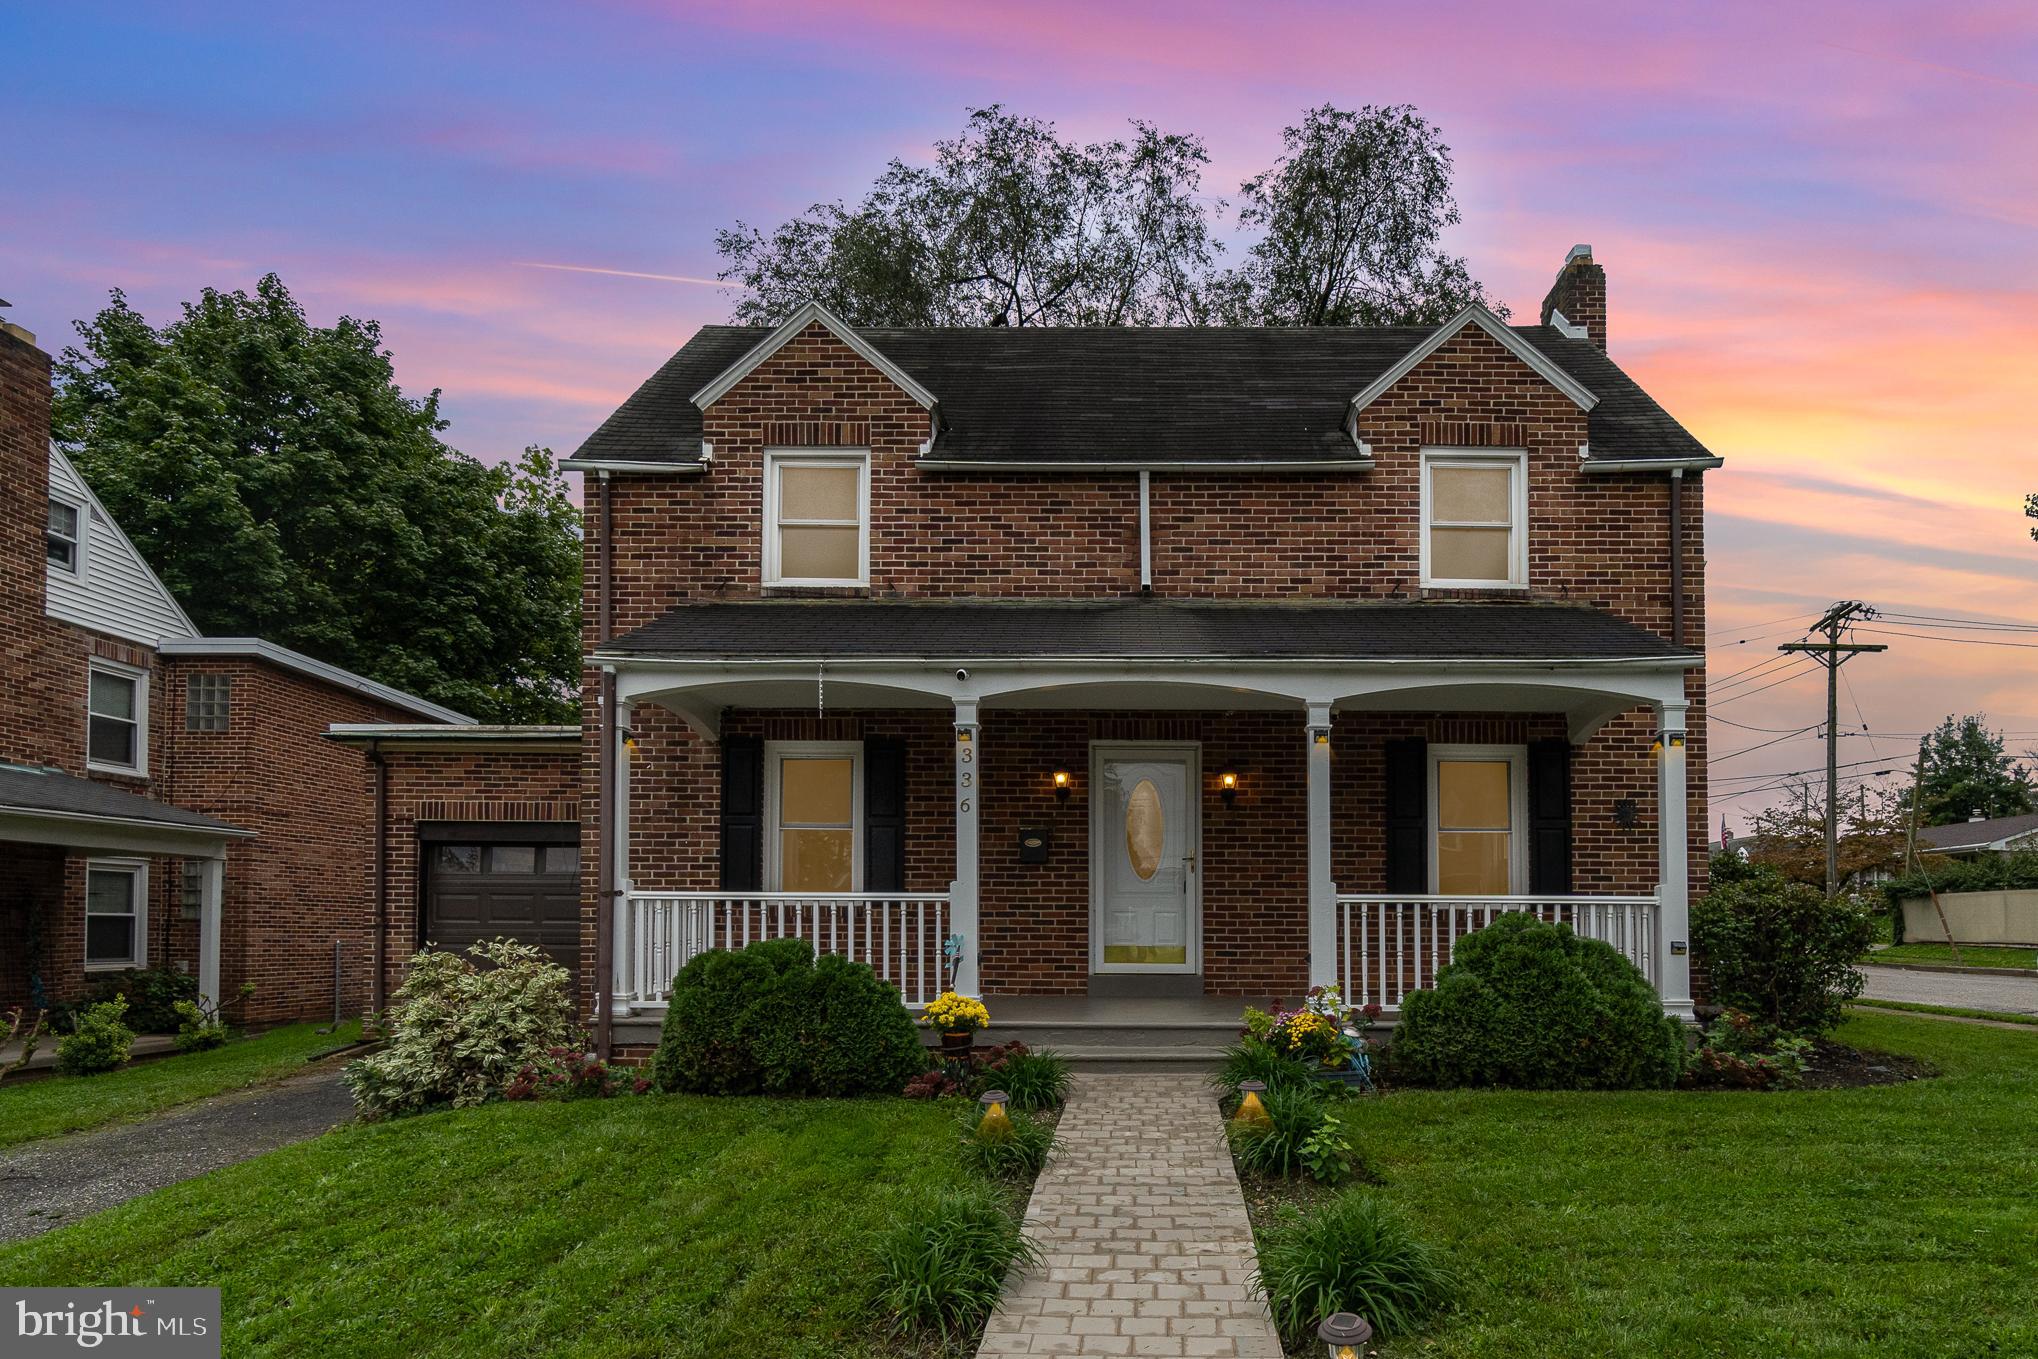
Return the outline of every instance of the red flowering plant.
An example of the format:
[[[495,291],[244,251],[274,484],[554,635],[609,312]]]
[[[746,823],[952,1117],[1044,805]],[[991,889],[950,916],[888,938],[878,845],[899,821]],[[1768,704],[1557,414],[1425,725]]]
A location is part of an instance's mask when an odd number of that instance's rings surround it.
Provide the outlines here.
[[[501,1091],[504,1100],[566,1100],[646,1093],[652,1083],[647,1076],[629,1076],[626,1071],[604,1064],[594,1053],[581,1051],[576,1047],[555,1046],[547,1049],[543,1058],[523,1065]]]
[[[934,1067],[908,1081],[902,1092],[906,1098],[935,1099],[964,1094],[976,1095],[995,1085],[997,1075],[1005,1070],[1011,1058],[1028,1055],[1030,1049],[1022,1042],[1014,1040],[1006,1043],[973,1049],[962,1057],[948,1058],[929,1053]]]

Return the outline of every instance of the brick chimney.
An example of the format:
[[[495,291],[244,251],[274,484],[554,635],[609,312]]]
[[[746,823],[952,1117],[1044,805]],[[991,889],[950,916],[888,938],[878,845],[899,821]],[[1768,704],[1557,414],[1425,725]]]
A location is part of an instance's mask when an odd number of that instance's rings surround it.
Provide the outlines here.
[[[1573,333],[1582,329],[1586,338],[1603,351],[1607,349],[1607,330],[1606,278],[1603,267],[1594,262],[1590,244],[1579,244],[1572,247],[1541,307],[1541,320],[1544,325],[1556,324],[1559,315]]]
[[[76,672],[51,680],[53,630],[45,616],[47,496],[50,454],[51,360],[26,329],[0,319],[0,485],[6,488],[0,499],[0,676],[0,759],[65,764],[72,730],[82,734],[83,661],[81,652]],[[69,721],[57,694],[75,696],[76,725]],[[82,740],[78,741],[77,764],[83,766]]]

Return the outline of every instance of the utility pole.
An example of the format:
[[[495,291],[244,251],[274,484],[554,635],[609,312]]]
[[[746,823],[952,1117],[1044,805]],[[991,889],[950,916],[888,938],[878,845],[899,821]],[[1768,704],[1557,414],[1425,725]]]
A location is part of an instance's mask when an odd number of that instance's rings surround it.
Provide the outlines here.
[[[1826,892],[1828,899],[1838,895],[1837,692],[1839,666],[1858,653],[1887,651],[1887,645],[1841,642],[1841,634],[1856,619],[1872,619],[1876,611],[1859,601],[1842,601],[1834,604],[1808,631],[1826,635],[1823,643],[1798,642],[1779,645],[1779,651],[1809,654],[1827,669],[1825,848]]]

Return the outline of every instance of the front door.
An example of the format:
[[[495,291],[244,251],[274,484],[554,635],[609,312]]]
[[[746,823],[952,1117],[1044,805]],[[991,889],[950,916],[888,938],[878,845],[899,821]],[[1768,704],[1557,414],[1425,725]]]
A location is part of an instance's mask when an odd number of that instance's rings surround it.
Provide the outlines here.
[[[1194,973],[1199,970],[1199,898],[1198,749],[1193,745],[1139,743],[1094,745],[1092,760],[1091,880],[1093,901],[1092,966],[1097,972]]]

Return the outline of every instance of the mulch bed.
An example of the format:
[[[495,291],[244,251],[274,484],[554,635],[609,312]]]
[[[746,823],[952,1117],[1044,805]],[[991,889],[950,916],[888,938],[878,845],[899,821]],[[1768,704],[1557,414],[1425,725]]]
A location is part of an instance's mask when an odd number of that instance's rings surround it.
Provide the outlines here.
[[[1814,1090],[1859,1088],[1898,1084],[1939,1076],[1939,1070],[1930,1063],[1918,1058],[1873,1050],[1859,1049],[1827,1039],[1814,1039],[1803,1088]]]

